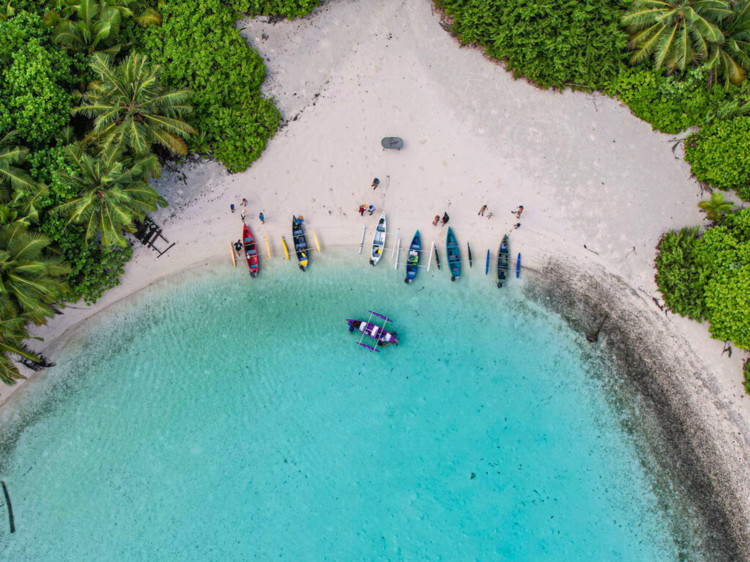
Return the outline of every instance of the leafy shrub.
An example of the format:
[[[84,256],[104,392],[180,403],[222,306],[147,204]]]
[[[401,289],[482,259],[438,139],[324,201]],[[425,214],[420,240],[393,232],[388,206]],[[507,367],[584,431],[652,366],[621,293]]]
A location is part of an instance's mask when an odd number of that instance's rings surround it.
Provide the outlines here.
[[[252,17],[258,15],[280,15],[292,20],[298,17],[302,17],[310,13],[316,6],[320,4],[320,0],[232,0],[231,4],[233,8]]]
[[[708,91],[705,86],[707,70],[703,68],[694,68],[687,72],[682,79],[674,75],[667,75],[657,70],[641,66],[623,70],[604,90],[607,95],[614,96],[629,106],[634,115],[651,124],[654,129],[665,133],[676,134],[690,127],[704,125],[721,105],[732,98],[732,94],[725,91],[721,86],[716,84]]]
[[[705,313],[705,302],[703,296],[703,285],[696,261],[696,254],[699,240],[698,235],[699,229],[686,227],[678,232],[672,231],[666,233],[659,242],[656,260],[657,271],[656,282],[668,308],[677,314],[695,319],[702,320]]]
[[[281,117],[272,102],[259,92],[266,75],[262,58],[248,46],[234,25],[239,13],[218,0],[175,0],[160,7],[164,23],[147,29],[144,38],[145,53],[155,62],[163,64],[163,80],[166,86],[193,90],[194,94],[191,100],[193,111],[187,121],[199,131],[206,134],[213,155],[232,171],[242,171],[258,158],[268,140],[277,130]]]
[[[691,170],[698,180],[707,182],[712,186],[723,190],[734,189],[743,200],[750,200],[750,118],[744,116],[725,121],[718,121],[704,127],[698,132],[690,135],[686,143],[686,159],[691,165]]]
[[[737,347],[750,350],[750,208],[727,215],[722,224],[708,229],[702,237],[698,238],[698,230],[686,228],[678,233],[666,233],[659,245],[659,253],[656,262],[658,272],[656,278],[659,289],[668,305],[676,313],[698,319],[707,319],[710,323],[710,332],[714,338],[733,341]]]
[[[491,57],[504,61],[515,77],[525,77],[543,88],[583,87],[592,89],[599,88],[613,78],[624,64],[627,37],[619,22],[625,10],[619,0],[435,0],[453,20],[453,30],[463,43],[479,43]]]
[[[49,31],[38,16],[23,12],[13,19],[0,23],[0,96],[0,134],[16,129],[24,145],[32,148],[41,147],[54,141],[69,121],[69,113],[72,106],[72,96],[69,90],[70,58],[49,42]]]
[[[750,394],[750,359],[747,359],[744,363],[743,367],[743,371],[744,377],[743,385],[746,391],[746,393]]]

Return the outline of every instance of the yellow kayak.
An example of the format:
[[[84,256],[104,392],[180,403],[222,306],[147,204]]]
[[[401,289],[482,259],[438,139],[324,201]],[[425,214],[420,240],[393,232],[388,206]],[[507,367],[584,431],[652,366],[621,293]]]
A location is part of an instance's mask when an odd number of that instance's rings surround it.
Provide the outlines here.
[[[284,236],[281,236],[282,244],[287,261],[288,259],[289,261],[290,257],[288,249]]]
[[[234,268],[235,266],[236,268],[236,260],[234,248],[232,243],[230,241],[230,252]]]
[[[318,252],[321,253],[321,248],[318,239],[317,235],[313,229],[312,233],[313,232],[315,242]]]

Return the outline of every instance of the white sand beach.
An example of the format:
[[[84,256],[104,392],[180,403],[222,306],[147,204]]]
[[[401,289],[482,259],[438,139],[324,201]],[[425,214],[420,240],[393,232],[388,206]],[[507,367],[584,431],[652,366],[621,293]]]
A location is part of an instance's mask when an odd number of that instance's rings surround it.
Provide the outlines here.
[[[426,243],[444,243],[445,228],[431,226],[433,216],[446,212],[462,244],[469,240],[480,256],[489,247],[494,253],[502,236],[518,221],[522,226],[512,234],[514,251],[523,251],[524,267],[540,269],[553,257],[600,276],[618,278],[632,288],[633,305],[665,317],[651,298],[657,296],[653,263],[657,242],[665,230],[702,223],[700,188],[682,158],[673,155],[671,137],[655,132],[617,101],[597,94],[544,91],[513,77],[476,48],[463,48],[439,25],[440,17],[428,0],[332,0],[305,19],[271,25],[258,20],[239,22],[248,43],[264,56],[269,73],[264,92],[276,99],[286,123],[250,170],[232,176],[217,162],[184,165],[185,182],[172,173],[155,183],[172,205],[153,216],[175,247],[159,259],[154,251],[138,246],[119,287],[107,292],[94,307],[79,303],[34,332],[54,359],[54,347],[90,316],[161,279],[221,256],[229,260],[229,242],[240,237],[240,200],[247,196],[249,221],[257,237],[268,236],[275,256],[281,256],[280,235],[288,235],[291,214],[303,215],[325,247],[350,246],[355,254],[365,222],[371,230],[382,208],[387,212],[390,233],[399,228],[405,238],[419,228]],[[741,363],[746,354],[722,355],[723,343],[710,339],[707,327],[669,314],[659,329],[697,356],[700,371],[690,374],[698,393],[708,391],[712,411],[720,412],[716,427],[734,437],[735,461],[748,458],[750,402],[741,385]],[[379,141],[385,136],[400,136],[406,145],[402,151],[383,151]],[[361,203],[376,205],[375,215],[360,217],[356,210]],[[0,402],[24,387],[0,387]],[[520,204],[526,208],[519,222],[510,212]],[[485,203],[493,218],[476,215]],[[372,178],[381,178],[380,188],[371,190]],[[262,210],[267,218],[263,226],[257,217]],[[232,202],[239,210],[230,214]]]

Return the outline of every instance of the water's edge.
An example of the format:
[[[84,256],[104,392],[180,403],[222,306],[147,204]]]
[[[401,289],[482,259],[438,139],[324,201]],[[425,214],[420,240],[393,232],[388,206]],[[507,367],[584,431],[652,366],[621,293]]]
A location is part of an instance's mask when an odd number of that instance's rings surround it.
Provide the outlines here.
[[[716,443],[717,428],[706,427],[706,416],[697,412],[697,399],[701,400],[700,406],[715,410],[721,409],[704,387],[704,396],[691,395],[686,378],[705,369],[684,342],[678,345],[661,316],[645,307],[634,307],[634,302],[644,300],[623,281],[605,272],[584,272],[560,261],[550,260],[541,271],[524,275],[524,291],[528,298],[563,318],[573,330],[579,333],[593,333],[604,311],[610,314],[599,341],[605,356],[609,355],[622,379],[612,383],[611,401],[619,409],[637,413],[626,418],[643,420],[639,427],[626,427],[637,446],[644,449],[641,459],[653,477],[654,488],[662,499],[666,510],[694,508],[697,512],[685,519],[700,518],[700,535],[707,542],[705,550],[716,560],[750,560],[747,513],[738,493],[736,455]],[[9,459],[23,431],[44,417],[55,405],[51,399],[32,408],[15,409],[6,404],[0,410],[4,438],[0,446],[0,472],[3,459]],[[105,321],[109,314],[137,304],[141,297],[161,288],[162,282],[157,283],[97,313],[91,320]],[[91,327],[91,322],[81,322],[53,344],[57,350],[83,330]],[[685,555],[696,534],[696,529],[672,529],[676,538],[684,537]],[[195,275],[211,275],[202,267],[197,267],[169,278],[170,283]],[[60,381],[63,396],[69,397],[76,394],[76,379]],[[668,488],[659,483],[674,482],[678,489]],[[34,384],[30,384],[22,393],[33,392]]]
[[[553,258],[526,282],[525,290],[527,297],[562,317],[574,331],[584,334],[594,334],[605,311],[608,317],[597,343],[614,364],[622,380],[614,382],[610,400],[634,412],[640,426],[625,428],[628,432],[650,437],[636,444],[648,451],[641,454],[642,462],[650,462],[649,472],[654,475],[655,489],[670,510],[682,505],[694,506],[704,527],[700,532],[707,544],[705,550],[716,560],[750,560],[750,522],[742,492],[748,488],[742,461],[746,454],[742,441],[719,425],[728,417],[702,378],[707,371],[692,350],[670,332],[664,317],[647,306],[643,299],[624,281],[604,271],[588,272]],[[675,489],[660,489],[659,482],[675,482]],[[678,538],[687,530],[672,529]]]

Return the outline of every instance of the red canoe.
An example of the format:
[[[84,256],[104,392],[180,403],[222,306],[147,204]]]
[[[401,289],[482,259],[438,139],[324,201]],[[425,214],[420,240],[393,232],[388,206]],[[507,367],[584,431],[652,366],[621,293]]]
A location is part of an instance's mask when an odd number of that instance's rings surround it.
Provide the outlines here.
[[[250,270],[250,276],[254,278],[258,274],[259,268],[259,261],[258,254],[254,239],[247,225],[243,224],[243,243],[245,252],[245,256]]]

